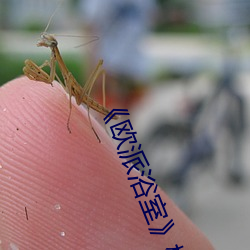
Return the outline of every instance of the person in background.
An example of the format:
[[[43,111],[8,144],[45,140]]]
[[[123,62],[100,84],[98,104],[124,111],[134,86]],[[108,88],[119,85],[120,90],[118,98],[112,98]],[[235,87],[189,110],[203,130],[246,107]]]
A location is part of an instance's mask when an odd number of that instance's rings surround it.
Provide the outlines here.
[[[156,8],[154,0],[122,0],[118,1],[114,0],[83,0],[79,2],[79,9],[85,28],[89,34],[96,35],[99,39],[95,46],[95,51],[92,51],[90,61],[91,71],[96,63],[101,57],[104,61],[104,66],[106,73],[106,88],[107,102],[113,102],[110,106],[117,108],[128,108],[133,102],[133,100],[137,100],[142,93],[150,78],[150,64],[148,59],[144,54],[141,47],[141,43],[143,39],[148,34],[154,15]],[[97,90],[101,90],[100,85]]]
[[[214,93],[203,108],[194,124],[194,133],[187,147],[183,152],[180,163],[176,167],[174,171],[166,179],[176,185],[182,186],[186,183],[188,174],[193,165],[194,164],[206,159],[214,157],[217,149],[216,146],[216,141],[223,129],[229,130],[233,139],[232,143],[233,151],[231,156],[232,160],[229,167],[229,178],[232,183],[237,184],[242,184],[244,177],[244,171],[241,160],[241,153],[243,134],[245,130],[245,103],[243,97],[238,92],[235,87],[236,83],[237,69],[236,63],[231,59],[227,59],[225,65],[222,76]]]

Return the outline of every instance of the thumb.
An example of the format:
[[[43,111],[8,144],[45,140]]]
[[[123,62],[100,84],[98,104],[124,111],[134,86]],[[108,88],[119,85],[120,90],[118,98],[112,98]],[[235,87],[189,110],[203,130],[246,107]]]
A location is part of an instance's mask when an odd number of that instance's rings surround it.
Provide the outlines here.
[[[185,249],[213,249],[201,232],[175,207],[166,195],[160,191],[162,198],[167,204],[167,210],[175,222],[175,226],[165,236],[151,235],[148,231],[148,227],[138,203],[134,198],[134,192],[129,186],[126,174],[127,170],[122,166],[112,142],[101,127],[93,120],[93,124],[102,142],[98,142],[90,127],[85,110],[73,104],[70,125],[72,133],[68,132],[66,124],[69,111],[69,101],[60,85],[56,83],[51,86],[22,77],[14,80],[0,88],[0,215],[0,249],[165,249],[181,242]],[[161,228],[164,220],[160,218],[156,221]]]

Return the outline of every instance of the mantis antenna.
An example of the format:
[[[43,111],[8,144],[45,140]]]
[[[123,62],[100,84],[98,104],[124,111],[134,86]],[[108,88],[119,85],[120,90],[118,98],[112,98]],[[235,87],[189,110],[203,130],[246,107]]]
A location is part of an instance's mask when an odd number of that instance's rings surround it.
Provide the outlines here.
[[[59,8],[63,1],[64,0],[59,0],[56,8],[50,17],[47,25],[44,31],[44,33],[47,32],[47,31],[52,20],[55,14]]]
[[[87,45],[95,41],[98,41],[99,39],[99,37],[94,35],[74,36],[76,35],[65,35],[53,34],[54,36],[69,37],[87,37],[92,38],[91,40],[85,43],[75,46],[75,48],[79,48],[79,47]],[[54,11],[50,17],[48,22],[43,33],[46,33],[50,25],[52,20],[59,8],[63,1],[64,0],[58,0],[58,3]]]

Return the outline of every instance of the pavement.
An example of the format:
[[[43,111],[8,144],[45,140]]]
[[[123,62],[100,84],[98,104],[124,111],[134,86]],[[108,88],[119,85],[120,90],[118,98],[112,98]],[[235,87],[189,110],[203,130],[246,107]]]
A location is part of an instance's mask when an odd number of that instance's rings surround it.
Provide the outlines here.
[[[216,249],[221,250],[228,249],[226,250],[241,249],[249,249],[249,245],[250,241],[249,237],[250,227],[250,218],[249,214],[250,208],[250,201],[249,197],[250,191],[250,186],[248,182],[242,187],[230,187],[217,181],[211,180],[201,183],[201,180],[197,185],[194,193],[195,197],[193,205],[193,210],[191,218],[194,223],[200,228],[212,243]]]

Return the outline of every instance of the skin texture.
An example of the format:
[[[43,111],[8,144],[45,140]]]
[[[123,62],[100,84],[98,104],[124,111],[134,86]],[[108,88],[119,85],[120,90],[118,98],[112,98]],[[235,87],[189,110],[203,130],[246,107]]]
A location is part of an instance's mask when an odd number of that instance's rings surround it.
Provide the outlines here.
[[[116,147],[104,130],[93,118],[93,124],[102,142],[98,142],[89,125],[86,110],[73,104],[72,114],[70,122],[71,134],[67,130],[66,124],[69,110],[68,98],[64,91],[56,82],[51,86],[47,84],[29,80],[25,76],[10,82],[0,88],[0,243],[0,249],[96,249],[164,249],[183,245],[185,250],[198,249],[208,250],[213,248],[205,237],[159,188],[156,193],[161,195],[162,200],[167,203],[166,208],[169,216],[165,218],[160,217],[148,226],[135,196],[131,183],[127,178],[127,169],[122,165],[117,153]],[[149,234],[148,227],[162,228],[172,218],[175,224],[165,236]],[[153,191],[150,191],[148,199],[154,199]],[[133,171],[130,176],[137,176],[137,172]]]

